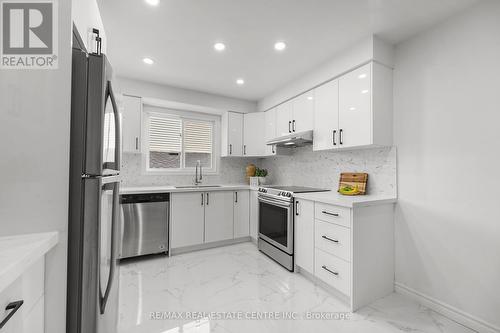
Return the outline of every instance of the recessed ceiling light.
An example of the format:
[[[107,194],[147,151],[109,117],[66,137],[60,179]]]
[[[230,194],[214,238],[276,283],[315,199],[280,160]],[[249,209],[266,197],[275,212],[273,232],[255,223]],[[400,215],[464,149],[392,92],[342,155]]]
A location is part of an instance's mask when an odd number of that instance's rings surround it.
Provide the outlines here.
[[[358,77],[359,79],[363,79],[367,77],[367,74],[363,73],[364,74],[360,74]]]
[[[160,0],[145,0],[146,3],[152,6],[158,6],[160,2]]]
[[[276,42],[274,45],[275,50],[279,51],[283,51],[286,47],[286,43],[282,41],[278,41],[280,42]]]
[[[369,90],[365,89],[366,90],[362,90],[361,93],[364,94],[365,94],[369,92]]]
[[[313,100],[313,96],[308,96],[307,99],[309,100]]]
[[[224,51],[226,47],[224,43],[218,42],[214,44],[214,48],[215,50],[221,52],[219,51]]]
[[[150,65],[154,64],[154,62],[151,58],[145,57],[147,58],[143,58],[143,62],[146,64]]]
[[[356,110],[356,108],[354,107],[350,107],[349,110],[352,111]]]
[[[237,79],[236,82],[238,85],[242,85],[246,82],[244,80],[240,78],[241,79]]]

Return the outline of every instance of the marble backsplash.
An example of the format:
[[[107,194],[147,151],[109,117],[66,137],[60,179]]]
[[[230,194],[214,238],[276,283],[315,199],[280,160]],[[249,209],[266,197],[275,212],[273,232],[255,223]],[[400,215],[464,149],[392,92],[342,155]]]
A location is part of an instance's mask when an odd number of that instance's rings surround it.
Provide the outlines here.
[[[190,185],[194,183],[194,173],[187,175],[147,175],[142,172],[142,154],[124,153],[122,157],[122,167],[121,171],[122,179],[122,187],[137,186]],[[240,158],[220,158],[219,173],[215,175],[203,174],[203,184],[241,184],[245,183],[246,165],[252,163],[257,165],[261,164],[258,159]]]
[[[294,149],[291,155],[271,157],[263,159],[235,158],[220,158],[219,173],[215,175],[204,175],[203,184],[241,184],[245,182],[245,168],[247,164],[252,163],[269,171],[268,184],[295,185],[325,188],[337,190],[340,172],[365,172],[369,174],[368,187],[368,194],[397,196],[396,163],[396,148],[392,147],[345,151],[334,151],[312,152],[312,145]],[[141,169],[141,154],[124,154],[122,160],[122,186],[150,186],[173,185],[185,185],[192,184],[194,180],[194,175],[144,175]]]
[[[396,147],[391,147],[346,151],[332,151],[312,152],[312,146],[296,148],[290,156],[278,156],[260,160],[258,166],[268,169],[269,173],[268,179],[269,183],[278,184],[318,187],[320,188],[337,189],[341,172],[365,172],[369,174],[367,190],[369,194],[397,196],[396,165]]]

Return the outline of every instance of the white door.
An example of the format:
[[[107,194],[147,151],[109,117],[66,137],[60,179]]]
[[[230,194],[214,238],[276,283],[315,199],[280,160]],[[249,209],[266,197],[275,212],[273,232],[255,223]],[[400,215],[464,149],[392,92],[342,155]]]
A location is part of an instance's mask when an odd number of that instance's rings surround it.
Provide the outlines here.
[[[235,191],[234,194],[234,238],[237,238],[249,236],[250,232],[250,210],[249,205],[250,201],[249,194],[249,190],[243,190],[239,191]]]
[[[292,130],[294,132],[301,132],[309,130],[313,130],[314,108],[314,91],[310,91],[303,94],[293,99],[293,107]]]
[[[122,120],[122,146],[123,152],[139,153],[141,149],[141,123],[142,105],[142,101],[140,97],[125,95],[123,97]]]
[[[339,105],[339,87],[338,80],[333,80],[315,89],[314,100],[315,101],[314,114],[313,150],[320,150],[331,149],[339,147],[338,109]]]
[[[265,112],[265,141],[268,141],[273,139],[277,137],[276,124],[276,108],[271,109]],[[265,154],[268,155],[276,155],[276,147],[274,146],[270,146],[266,145],[266,149]]]
[[[205,193],[205,243],[231,239],[233,238],[233,191],[214,191]]]
[[[314,273],[314,202],[299,199],[295,201],[295,221],[294,219],[295,227],[295,255],[296,265],[309,272],[310,273]]]
[[[371,97],[371,64],[366,65],[339,78],[339,143],[341,147],[351,147],[368,145],[372,144],[372,120]]]
[[[276,126],[277,135],[278,137],[290,134],[292,131],[292,115],[293,105],[291,100],[282,104],[277,107]]]
[[[250,207],[249,211],[250,217],[250,236],[256,241],[258,237],[259,212],[258,191],[256,190],[251,190],[250,193]]]
[[[191,192],[189,193],[172,193],[171,198],[171,248],[177,248],[187,246],[202,244],[204,239],[204,208],[205,200],[203,192]]]
[[[228,112],[228,138],[229,152],[229,156],[243,156],[243,114],[239,113],[232,112]]]
[[[256,112],[244,114],[244,130],[243,151],[243,155],[248,156],[264,156],[266,151],[265,138],[265,114],[262,112]]]

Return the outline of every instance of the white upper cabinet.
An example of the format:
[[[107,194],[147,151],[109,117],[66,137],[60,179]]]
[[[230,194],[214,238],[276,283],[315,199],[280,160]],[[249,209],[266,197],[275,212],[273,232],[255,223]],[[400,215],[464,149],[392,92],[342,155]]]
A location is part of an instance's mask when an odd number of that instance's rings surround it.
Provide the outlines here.
[[[392,146],[392,70],[382,65],[372,62],[348,73],[315,89],[315,105],[314,138],[313,149],[317,150],[377,146]]]
[[[339,78],[339,144],[343,147],[353,147],[369,145],[373,144],[372,133],[372,117],[371,96],[372,92],[371,81],[371,64],[367,64]]]
[[[276,107],[276,133],[277,137],[285,136],[292,133],[292,128],[293,106],[293,101],[288,101]]]
[[[338,138],[337,134],[338,130],[338,106],[339,101],[338,80],[333,80],[315,89],[315,121],[313,141],[313,150],[323,150],[335,148],[338,144]]]
[[[243,156],[243,128],[244,118],[243,114],[234,112],[225,112],[222,117],[221,154],[222,157],[229,156]]]
[[[276,112],[276,108],[274,108],[265,112],[264,111],[265,117],[265,140],[266,142],[273,139],[277,137],[276,118],[277,117]],[[270,146],[266,145],[265,150],[265,155],[276,155],[276,147],[274,146]]]
[[[122,151],[129,153],[140,153],[141,149],[141,129],[142,101],[140,97],[125,95],[123,95],[122,119]]]
[[[293,107],[292,118],[292,132],[301,132],[313,129],[314,123],[314,91],[310,91],[303,94],[297,97],[292,100]]]
[[[257,112],[251,113],[244,114],[244,125],[243,156],[264,156],[266,153],[266,147],[265,143],[266,139],[265,132],[265,114],[262,112]]]

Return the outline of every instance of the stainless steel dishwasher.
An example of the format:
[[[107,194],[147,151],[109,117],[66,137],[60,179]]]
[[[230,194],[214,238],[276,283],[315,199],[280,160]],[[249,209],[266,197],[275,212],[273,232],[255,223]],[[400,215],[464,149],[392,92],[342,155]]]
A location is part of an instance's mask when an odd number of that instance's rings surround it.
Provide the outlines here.
[[[147,194],[131,194],[121,195],[120,199],[122,215],[122,237],[120,258],[127,258],[158,253],[168,253],[168,237],[169,211],[170,193],[149,193]]]

